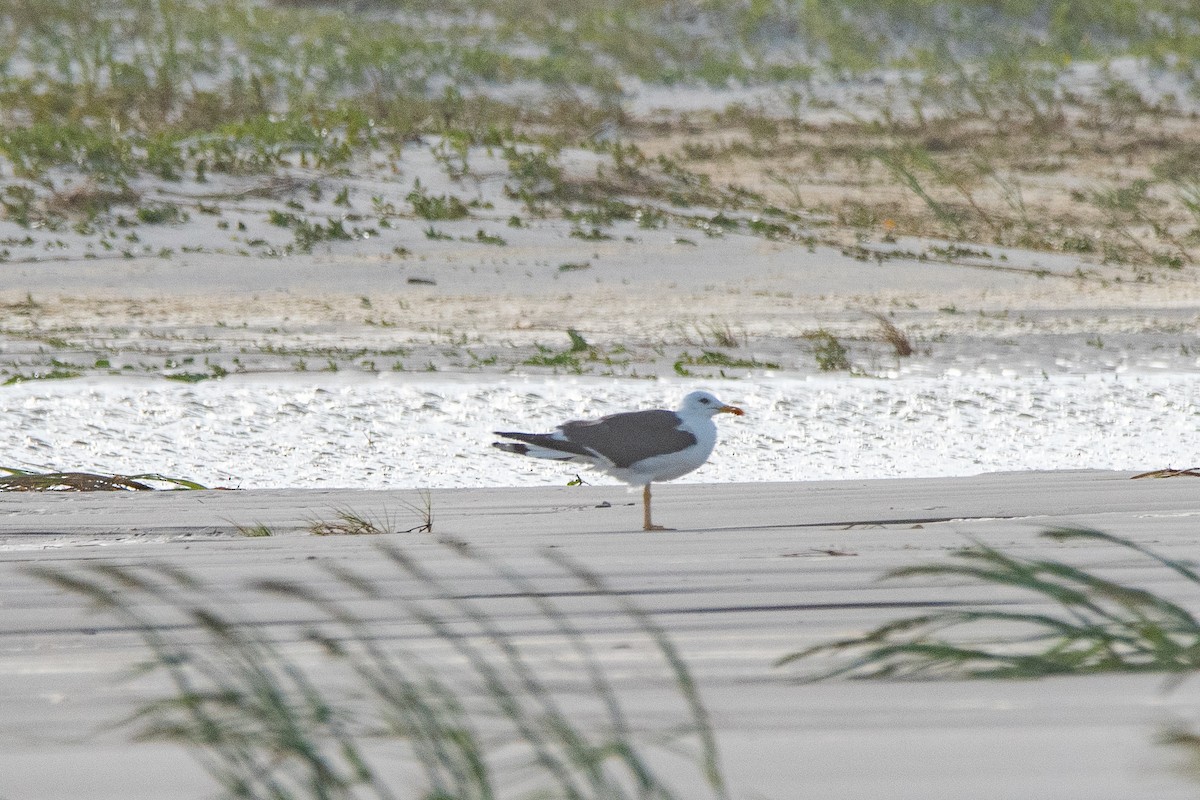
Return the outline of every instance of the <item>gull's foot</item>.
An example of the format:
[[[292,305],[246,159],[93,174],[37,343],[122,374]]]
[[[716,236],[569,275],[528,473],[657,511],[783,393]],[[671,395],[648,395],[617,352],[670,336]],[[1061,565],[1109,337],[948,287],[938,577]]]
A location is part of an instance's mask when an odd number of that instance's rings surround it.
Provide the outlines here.
[[[646,531],[665,531],[674,530],[676,529],[654,524],[648,524],[650,525],[645,525],[643,529]]]

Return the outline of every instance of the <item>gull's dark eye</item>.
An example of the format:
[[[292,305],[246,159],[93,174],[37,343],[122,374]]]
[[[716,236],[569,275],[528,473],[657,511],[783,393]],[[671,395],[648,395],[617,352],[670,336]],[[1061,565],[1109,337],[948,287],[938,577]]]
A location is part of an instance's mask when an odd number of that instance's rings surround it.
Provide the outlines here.
[[[709,400],[706,398],[700,398],[699,402],[703,404],[709,404]]]

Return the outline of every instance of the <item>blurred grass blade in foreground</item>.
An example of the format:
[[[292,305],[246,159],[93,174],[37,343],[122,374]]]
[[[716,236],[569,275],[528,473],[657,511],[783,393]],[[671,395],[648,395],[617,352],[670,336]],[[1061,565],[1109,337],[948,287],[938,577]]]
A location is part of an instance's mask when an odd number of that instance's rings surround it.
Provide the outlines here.
[[[70,570],[36,565],[31,573],[91,601],[96,609],[138,632],[151,655],[144,670],[169,677],[171,692],[143,705],[129,721],[141,739],[170,740],[188,747],[228,796],[244,798],[408,798],[407,785],[422,782],[425,800],[508,797],[687,800],[728,797],[712,730],[692,676],[664,632],[650,617],[588,570],[555,554],[536,564],[538,579],[459,543],[445,543],[423,559],[392,545],[380,545],[385,575],[367,575],[331,561],[302,576],[260,580],[234,595],[167,564],[130,567],[96,563]],[[611,672],[614,649],[595,642],[568,606],[581,595],[595,597],[585,613],[621,618],[620,671],[636,671],[636,682],[666,680],[679,694],[680,719],[631,708]],[[245,608],[261,608],[264,600],[286,605],[271,618],[306,620],[290,626],[247,618]],[[460,586],[481,581],[492,589],[465,594]],[[679,786],[664,778],[664,764]]]
[[[807,648],[779,659],[778,665],[832,657],[834,664],[808,677],[811,681],[838,676],[861,678],[1028,678],[1052,675],[1153,671],[1182,672],[1200,669],[1200,624],[1191,611],[1170,600],[1140,588],[1123,585],[1070,564],[1054,560],[1026,559],[977,542],[951,553],[951,562],[900,568],[883,576],[888,579],[915,576],[943,576],[985,586],[1001,586],[1031,594],[1033,602],[1051,607],[1046,611],[1012,611],[983,608],[943,610],[886,623],[864,634]],[[1089,529],[1052,529],[1041,534],[1060,541],[1075,540],[1106,543],[1126,549],[1181,576],[1193,585],[1200,585],[1200,575],[1187,563],[1167,558],[1130,540]]]

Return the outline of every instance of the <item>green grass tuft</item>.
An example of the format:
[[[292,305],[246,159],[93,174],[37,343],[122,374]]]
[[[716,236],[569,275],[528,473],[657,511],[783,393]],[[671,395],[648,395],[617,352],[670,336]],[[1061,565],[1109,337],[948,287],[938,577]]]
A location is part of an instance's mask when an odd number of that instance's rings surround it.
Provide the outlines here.
[[[741,369],[759,369],[772,370],[779,369],[780,365],[776,362],[762,361],[755,359],[735,358],[719,351],[703,350],[699,356],[694,356],[687,352],[683,352],[673,365],[674,372],[682,377],[694,377],[695,373],[689,368],[693,366],[712,367],[719,368],[720,377],[726,377],[724,368]]]
[[[814,332],[805,334],[804,338],[808,339],[812,344],[813,352],[818,368],[822,371],[850,371],[852,366],[849,360],[847,349],[834,334],[824,329],[820,329]]]
[[[412,206],[415,214],[420,218],[431,221],[457,220],[468,217],[470,212],[466,204],[458,198],[452,195],[432,196],[428,195],[418,181],[414,189],[408,194],[406,198]]]
[[[1050,611],[1016,611],[985,608],[944,610],[886,623],[863,635],[811,647],[779,659],[778,665],[832,657],[835,663],[810,676],[813,680],[839,676],[862,678],[1025,678],[1117,672],[1189,672],[1200,669],[1200,624],[1193,612],[1173,601],[1140,588],[1123,585],[1062,561],[1025,559],[977,542],[951,554],[951,562],[915,566],[891,571],[884,578],[941,577],[982,585],[1024,591],[1035,603],[1052,606]],[[1073,540],[1113,544],[1200,587],[1200,576],[1190,563],[1167,558],[1129,540],[1095,530],[1066,528],[1045,531],[1042,535],[1060,541]]]
[[[321,536],[334,535],[374,535],[412,532],[433,533],[433,512],[432,495],[429,490],[420,490],[418,503],[404,502],[405,508],[417,515],[420,521],[417,525],[402,529],[389,514],[374,517],[359,513],[347,508],[336,510],[334,520],[316,519],[309,524],[310,533]]]
[[[235,525],[236,529],[240,535],[251,538],[269,537],[274,535],[270,527],[263,523],[256,523],[251,525]]]

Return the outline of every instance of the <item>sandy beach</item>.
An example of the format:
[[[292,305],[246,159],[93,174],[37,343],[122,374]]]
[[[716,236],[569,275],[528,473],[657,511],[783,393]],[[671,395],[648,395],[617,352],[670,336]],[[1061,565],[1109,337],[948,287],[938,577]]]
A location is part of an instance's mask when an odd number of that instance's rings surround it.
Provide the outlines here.
[[[1190,798],[1195,784],[1179,770],[1183,761],[1154,742],[1167,727],[1195,721],[1196,683],[1168,688],[1160,675],[1138,675],[1012,681],[855,682],[797,683],[798,669],[771,665],[788,652],[877,624],[898,614],[948,603],[1031,608],[1019,594],[929,580],[878,581],[888,569],[940,558],[970,537],[1029,556],[1062,557],[1170,596],[1188,591],[1183,583],[1109,548],[1056,544],[1036,536],[1051,526],[1090,526],[1119,533],[1164,554],[1187,557],[1193,549],[1193,521],[1200,512],[1190,479],[1130,481],[1127,473],[1082,471],[985,475],[978,478],[669,486],[657,492],[657,514],[678,530],[652,534],[637,531],[638,511],[616,487],[434,491],[435,534],[464,540],[527,575],[546,591],[563,585],[538,555],[550,547],[599,571],[612,588],[654,615],[689,663],[711,712],[733,796],[857,798],[881,793],[894,798],[1019,797]],[[292,603],[247,595],[246,581],[269,576],[327,585],[321,565],[333,562],[377,577],[389,574],[376,549],[379,537],[312,536],[310,521],[344,507],[400,519],[414,492],[276,491],[5,495],[0,500],[4,610],[1,746],[7,757],[2,792],[11,797],[204,797],[212,791],[207,778],[180,747],[129,742],[125,730],[108,728],[159,683],[118,679],[141,655],[135,634],[23,572],[28,565],[163,563],[186,569],[239,602],[241,615],[272,625],[276,641],[306,663],[319,658],[299,638],[306,614]],[[592,639],[642,724],[677,712],[678,699],[632,631],[610,613],[604,598],[584,596],[572,604],[572,618]],[[386,537],[435,570],[454,573],[456,590],[501,608],[514,603],[504,623],[565,697],[580,687],[569,652],[492,579],[472,573],[423,533]],[[446,644],[393,622],[383,610],[369,611],[381,637],[436,656]],[[277,533],[269,538],[244,538],[230,522],[261,521]],[[686,796],[706,796],[685,771],[680,790]]]
[[[1186,601],[1189,587],[1105,548],[1054,544],[1035,535],[1051,526],[1092,526],[1185,558],[1195,549],[1193,478],[1129,481],[1135,471],[1191,466],[1200,287],[1188,272],[1145,285],[1077,275],[1079,262],[1013,252],[1005,269],[913,259],[868,264],[830,249],[756,244],[730,237],[705,252],[612,245],[601,277],[556,270],[577,245],[510,252],[502,265],[446,254],[420,264],[437,285],[409,284],[414,270],[376,262],[356,245],[277,262],[211,256],[192,261],[48,262],[12,266],[3,294],[9,326],[0,360],[16,375],[85,364],[78,378],[16,381],[1,391],[14,467],[174,474],[236,491],[0,495],[3,669],[0,797],[206,797],[213,785],[182,747],[131,742],[128,729],[111,728],[162,685],[120,679],[143,652],[135,634],[25,573],[28,565],[167,564],[193,572],[228,596],[243,596],[247,581],[275,576],[320,582],[316,567],[329,561],[379,574],[378,536],[312,536],[313,524],[350,510],[397,531],[418,525],[416,489],[428,489],[434,529],[384,537],[431,564],[456,570],[435,538],[456,538],[553,587],[538,554],[549,547],[582,563],[658,619],[692,669],[710,710],[732,796],[858,798],[1191,797],[1196,791],[1177,754],[1155,743],[1164,730],[1195,721],[1196,683],[1169,688],[1154,674],[1008,681],[798,683],[801,668],[771,666],[788,652],[866,630],[906,612],[960,603],[1039,610],[1025,598],[936,580],[878,581],[886,570],[937,559],[974,538],[1030,555],[1062,556]],[[726,425],[711,465],[656,492],[656,517],[677,531],[640,533],[635,494],[587,472],[584,486],[565,486],[573,471],[515,461],[487,448],[495,425],[552,425],[565,418],[665,403],[700,385],[745,404],[750,415]],[[667,715],[679,698],[596,597],[573,605],[570,617],[594,640],[641,723]],[[567,696],[578,689],[568,652],[517,609],[504,622]],[[304,663],[314,664],[289,603],[255,598],[243,606]],[[820,328],[849,343],[854,370],[821,373],[805,333]],[[714,332],[728,329],[741,367],[677,366],[683,354],[715,349]],[[598,354],[574,371],[529,362],[567,349],[570,328]],[[917,345],[911,358],[896,358],[866,311],[884,311]],[[442,659],[443,642],[393,626],[375,611],[380,632]],[[505,594],[485,578],[466,576],[454,585],[473,598]],[[686,796],[704,796],[694,774],[667,759]],[[204,372],[195,384],[166,378]],[[653,260],[655,279],[636,274]]]
[[[231,789],[195,745],[244,747],[255,778],[286,771],[298,749],[379,783],[267,796],[900,800],[1179,799],[1197,796],[1200,684],[1129,662],[1147,642],[1170,654],[1155,666],[1195,669],[1198,425],[1200,409],[1200,186],[1193,13],[1166,6],[938,4],[609,4],[196,2],[108,5],[98,17],[75,3],[3,12],[0,89],[0,476],[83,471],[150,482],[155,491],[0,491],[0,800],[201,800]],[[747,412],[721,416],[717,449],[701,469],[654,489],[654,520],[671,530],[642,532],[641,493],[575,466],[519,458],[491,447],[495,431],[544,431],[568,420],[675,405],[700,388]],[[966,677],[947,666],[865,680],[866,666],[813,682],[838,656],[787,657],[907,619],[960,613],[974,624],[956,643],[1007,666],[1042,640],[1012,622],[1049,621],[1076,661],[1046,677]],[[964,551],[1079,578],[1084,600],[944,571]],[[430,728],[450,742],[482,742],[499,791],[453,792],[438,782],[458,763],[420,738]],[[591,792],[619,769],[627,785],[659,772],[674,791]],[[596,785],[541,795],[531,763],[563,776]],[[1104,531],[1120,541],[1041,536],[1055,529]],[[565,763],[538,747],[537,732],[567,741]],[[223,677],[248,675],[260,692],[221,691]],[[1102,639],[1132,615],[1136,637]]]

